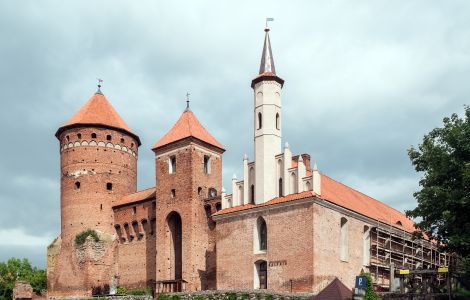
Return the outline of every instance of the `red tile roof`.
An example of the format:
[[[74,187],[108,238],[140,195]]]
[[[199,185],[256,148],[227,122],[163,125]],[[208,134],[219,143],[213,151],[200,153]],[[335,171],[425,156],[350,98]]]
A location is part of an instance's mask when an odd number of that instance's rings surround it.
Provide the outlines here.
[[[118,200],[113,206],[114,207],[126,205],[129,205],[133,203],[154,198],[155,198],[156,193],[156,189],[157,188],[153,187],[127,195]]]
[[[414,222],[406,217],[403,213],[379,201],[343,184],[325,175],[321,175],[321,198],[328,201],[376,220],[379,220],[386,224],[390,224],[396,227],[410,232],[414,231]],[[398,221],[402,223],[402,227],[396,224]]]
[[[321,175],[321,196],[316,195],[319,198],[355,212],[375,220],[378,220],[386,224],[390,224],[397,228],[412,232],[414,231],[414,222],[406,217],[404,214],[393,208],[352,188],[332,179],[325,175]],[[312,191],[306,191],[300,193],[292,194],[282,197],[275,198],[267,202],[258,205],[248,204],[241,206],[236,206],[229,208],[225,208],[214,215],[222,215],[239,211],[281,203],[310,197],[315,195]],[[397,224],[398,220],[402,225]]]
[[[138,138],[120,116],[102,93],[95,93],[75,115],[58,130],[58,133],[67,127],[77,125],[99,125],[108,126],[117,129],[123,130]]]
[[[223,150],[224,150],[224,146],[217,141],[202,125],[191,110],[185,110],[179,119],[166,135],[164,135],[151,149],[155,149],[169,144],[183,139],[189,137],[193,137]]]
[[[331,283],[315,296],[312,298],[315,300],[343,300],[352,299],[353,294],[352,289],[350,289],[343,284],[338,278],[335,278]]]

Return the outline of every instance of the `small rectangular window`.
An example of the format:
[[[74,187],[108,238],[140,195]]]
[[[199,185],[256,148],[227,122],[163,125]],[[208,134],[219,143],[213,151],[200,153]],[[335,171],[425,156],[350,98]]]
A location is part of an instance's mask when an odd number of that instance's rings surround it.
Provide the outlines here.
[[[170,156],[169,161],[169,173],[171,174],[176,172],[176,157],[177,156],[174,155]]]
[[[171,191],[171,197],[174,198],[176,197],[176,191],[177,190],[173,189]]]
[[[112,183],[108,183],[107,182],[106,187],[108,191],[112,191],[113,187]]]

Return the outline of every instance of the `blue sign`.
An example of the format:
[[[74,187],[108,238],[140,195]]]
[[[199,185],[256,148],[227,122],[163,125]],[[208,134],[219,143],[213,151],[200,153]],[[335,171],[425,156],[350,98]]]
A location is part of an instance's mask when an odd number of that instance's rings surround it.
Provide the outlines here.
[[[356,280],[355,287],[361,289],[366,289],[367,280],[366,276],[356,276]]]

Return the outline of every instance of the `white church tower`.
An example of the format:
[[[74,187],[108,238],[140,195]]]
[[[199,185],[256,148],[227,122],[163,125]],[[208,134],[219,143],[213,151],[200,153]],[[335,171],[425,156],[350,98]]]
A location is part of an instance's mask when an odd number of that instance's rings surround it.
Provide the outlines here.
[[[265,37],[261,60],[261,63],[258,76],[252,80],[251,86],[254,91],[254,141],[255,165],[254,167],[255,179],[251,181],[251,185],[245,186],[250,202],[254,201],[257,204],[262,203],[276,197],[276,188],[278,183],[278,179],[276,175],[276,161],[275,156],[282,153],[281,140],[282,136],[281,123],[282,118],[281,113],[281,92],[284,81],[276,75],[269,34],[269,28],[265,28]]]

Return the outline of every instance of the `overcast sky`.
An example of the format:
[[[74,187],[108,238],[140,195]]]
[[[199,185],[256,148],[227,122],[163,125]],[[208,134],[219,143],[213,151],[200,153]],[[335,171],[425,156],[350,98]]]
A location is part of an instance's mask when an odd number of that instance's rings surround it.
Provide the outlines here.
[[[461,113],[470,96],[470,1],[460,1],[186,1],[10,1],[0,0],[0,132],[2,139],[0,150],[0,261],[13,257],[27,257],[37,266],[44,267],[46,263],[46,247],[59,233],[59,148],[54,132],[65,122],[92,96],[96,89],[96,77],[104,79],[102,90],[123,118],[142,139],[138,168],[139,189],[154,186],[153,152],[149,149],[174,123],[185,108],[185,93],[190,90],[192,109],[206,128],[225,146],[223,181],[229,191],[232,173],[242,177],[242,161],[244,152],[253,157],[252,130],[252,91],[249,84],[258,71],[264,33],[264,18],[275,17],[270,34],[277,74],[286,81],[283,91],[283,142],[288,141],[294,153],[309,153],[322,172],[400,210],[413,208],[416,203],[411,194],[418,189],[419,174],[414,172],[407,156],[407,148],[419,143],[425,133],[442,124],[442,118],[454,112]]]

